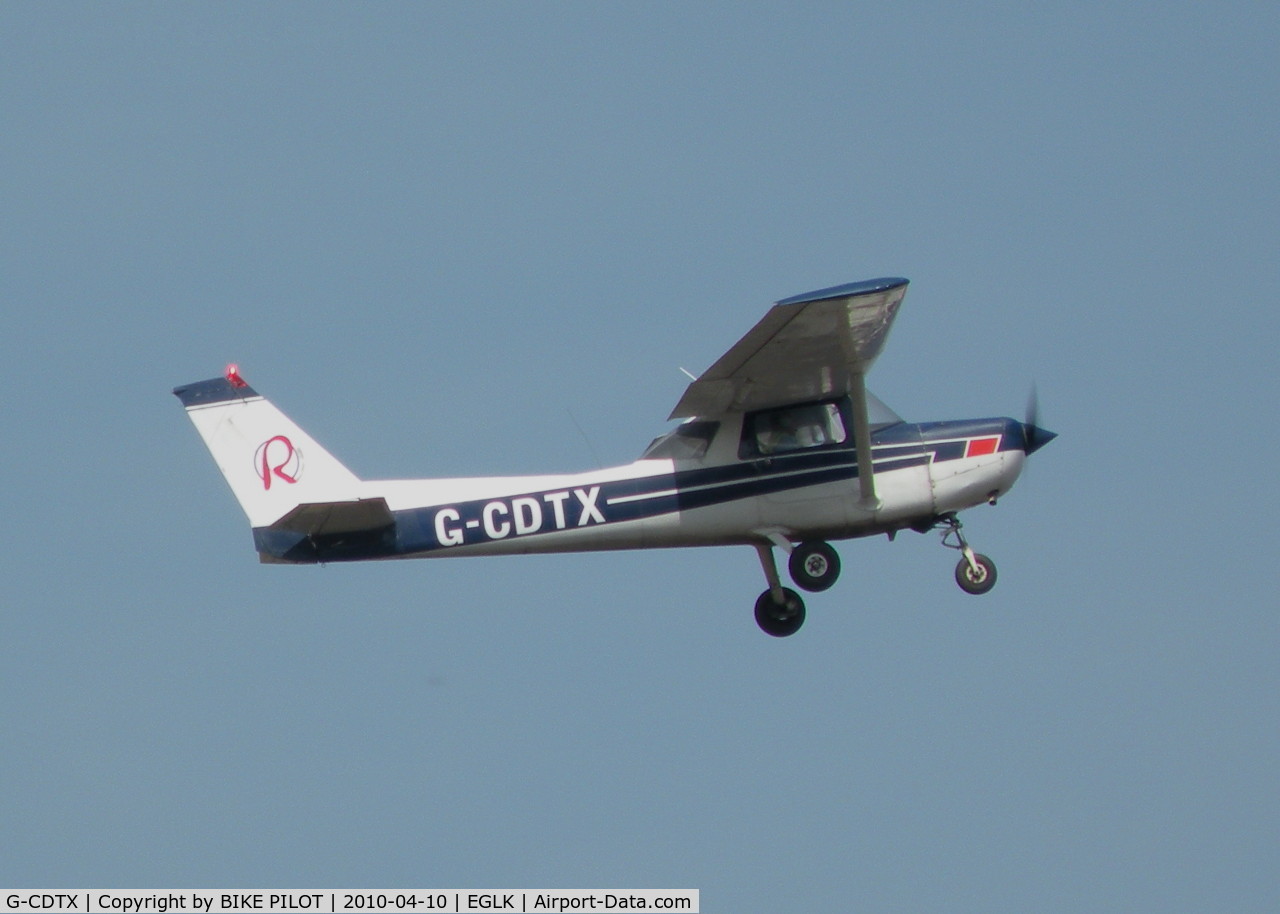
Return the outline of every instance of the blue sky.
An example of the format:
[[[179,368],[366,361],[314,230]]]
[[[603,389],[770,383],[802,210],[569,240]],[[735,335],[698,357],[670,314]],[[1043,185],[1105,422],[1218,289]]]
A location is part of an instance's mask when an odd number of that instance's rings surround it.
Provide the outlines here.
[[[8,4],[0,8],[0,356],[6,369],[4,547],[0,555],[0,885],[52,887],[700,887],[705,911],[1269,910],[1280,906],[1280,820],[1274,463],[1280,182],[1276,172],[1279,15],[1265,4],[230,5]],[[970,511],[966,532],[1000,566],[1000,586],[981,600],[960,593],[934,536],[840,543],[846,572],[791,640],[765,638],[750,617],[761,574],[746,548],[302,568],[258,566],[244,519],[169,389],[239,362],[246,377],[364,477],[555,472],[630,461],[663,426],[691,371],[705,369],[780,297],[884,274],[913,281],[871,387],[911,420],[1019,414],[1034,379],[1053,441],[1000,506]]]

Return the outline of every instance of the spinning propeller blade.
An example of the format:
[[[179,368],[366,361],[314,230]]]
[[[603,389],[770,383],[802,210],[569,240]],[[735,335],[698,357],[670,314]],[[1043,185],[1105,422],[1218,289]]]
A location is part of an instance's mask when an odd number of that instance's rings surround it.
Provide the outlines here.
[[[1041,428],[1038,423],[1039,410],[1037,388],[1033,381],[1027,403],[1023,428],[1026,454],[1030,455],[1058,436],[1056,433]]]

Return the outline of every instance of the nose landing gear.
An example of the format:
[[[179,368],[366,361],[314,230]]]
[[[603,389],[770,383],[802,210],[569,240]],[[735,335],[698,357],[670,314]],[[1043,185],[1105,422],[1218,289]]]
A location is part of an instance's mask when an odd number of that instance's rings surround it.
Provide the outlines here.
[[[962,525],[957,516],[953,513],[939,518],[934,528],[943,528],[942,545],[961,551],[962,557],[955,568],[955,579],[960,588],[968,593],[976,595],[985,594],[995,586],[997,574],[994,562],[988,557],[973,551],[962,532]]]

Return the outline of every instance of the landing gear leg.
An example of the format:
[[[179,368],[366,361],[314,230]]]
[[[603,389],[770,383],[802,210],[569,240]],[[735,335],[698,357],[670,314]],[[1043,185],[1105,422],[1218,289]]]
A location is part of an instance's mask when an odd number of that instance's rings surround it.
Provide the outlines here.
[[[997,579],[996,567],[989,557],[975,552],[969,545],[961,530],[962,525],[955,513],[951,513],[940,518],[935,526],[943,528],[942,543],[946,547],[959,550],[963,556],[957,565],[955,571],[956,582],[965,592],[976,595],[985,594],[993,588]]]
[[[805,620],[805,607],[803,601],[796,592],[782,586],[776,565],[771,544],[758,543],[756,549],[769,587],[758,598],[755,605],[755,617],[758,625],[766,633],[775,637],[786,637],[797,632]]]

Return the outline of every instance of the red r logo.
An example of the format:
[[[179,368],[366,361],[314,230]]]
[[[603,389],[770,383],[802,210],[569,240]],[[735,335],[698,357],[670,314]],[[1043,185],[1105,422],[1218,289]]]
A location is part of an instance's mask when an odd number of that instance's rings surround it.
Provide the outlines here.
[[[268,440],[258,447],[254,459],[256,471],[264,486],[264,490],[269,490],[272,485],[273,477],[292,484],[297,482],[301,469],[301,456],[288,437],[278,435]]]

